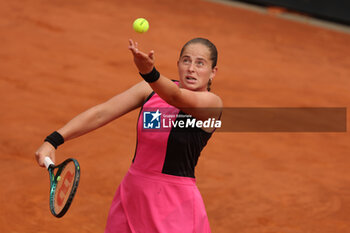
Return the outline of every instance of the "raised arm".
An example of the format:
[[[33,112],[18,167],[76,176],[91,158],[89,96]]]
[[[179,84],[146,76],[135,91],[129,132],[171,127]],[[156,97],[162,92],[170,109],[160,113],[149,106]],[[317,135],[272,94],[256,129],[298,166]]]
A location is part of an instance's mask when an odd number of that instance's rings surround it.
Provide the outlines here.
[[[220,98],[216,95],[210,92],[206,91],[191,90],[184,88],[182,88],[167,78],[160,74],[160,77],[155,81],[149,83],[152,89],[164,100],[168,103],[178,108],[200,120],[206,120],[209,118],[214,118],[218,119],[221,113],[222,107],[222,102]],[[133,55],[135,63],[141,74],[149,74],[154,68],[154,51],[150,51],[148,55],[139,50],[136,43],[129,39],[129,48]]]
[[[57,131],[63,137],[65,141],[75,138],[94,130],[104,125],[141,106],[144,101],[152,91],[152,90],[146,82],[142,81],[129,89],[113,97],[104,103],[97,105],[78,115]],[[37,161],[40,166],[44,166],[43,161],[44,157],[49,156],[55,162],[55,149],[49,142],[44,142],[39,149],[35,153]]]
[[[160,74],[160,78],[155,82],[150,84],[153,90],[163,99],[168,103],[178,108],[200,120],[206,120],[209,118],[214,118],[218,119],[220,115],[222,108],[222,102],[220,98],[216,95],[210,92],[206,92],[194,91],[181,88],[173,82],[167,78]]]

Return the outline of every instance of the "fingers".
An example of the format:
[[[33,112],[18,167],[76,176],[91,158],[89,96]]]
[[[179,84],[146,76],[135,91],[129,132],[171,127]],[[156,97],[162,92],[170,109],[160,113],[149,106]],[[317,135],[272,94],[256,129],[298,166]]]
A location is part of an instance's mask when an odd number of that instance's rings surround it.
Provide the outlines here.
[[[131,39],[129,39],[129,45],[136,48],[138,47],[138,44],[135,40],[135,42]]]
[[[129,39],[129,49],[132,53],[134,58],[134,62],[138,69],[140,73],[149,73],[152,69],[154,65],[154,51],[152,50],[147,54],[141,51],[137,48],[138,44],[131,39]]]
[[[129,39],[129,47],[128,47],[131,52],[132,52],[134,56],[136,55],[138,51],[137,47],[137,43],[135,44],[132,39]]]
[[[153,61],[153,57],[154,51],[152,50],[148,55],[144,53],[138,49],[138,43],[133,41],[132,39],[129,39],[129,47],[128,47],[131,52],[132,52],[135,57],[144,58],[150,57]],[[152,53],[152,57],[151,55]]]
[[[53,162],[55,162],[55,148],[50,144],[46,142],[35,152],[35,157],[37,162],[39,166],[44,167],[45,167],[44,161],[45,157],[50,157]]]
[[[44,167],[43,159],[41,157],[39,151],[36,151],[35,153],[35,157],[37,162],[39,165],[39,166]]]
[[[151,50],[148,55],[151,60],[154,60],[154,52],[155,51]]]

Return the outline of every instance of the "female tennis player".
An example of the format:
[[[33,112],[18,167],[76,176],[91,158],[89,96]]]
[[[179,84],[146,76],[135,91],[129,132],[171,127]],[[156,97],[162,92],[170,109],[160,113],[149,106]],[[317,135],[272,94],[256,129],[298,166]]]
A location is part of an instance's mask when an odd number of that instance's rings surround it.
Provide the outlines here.
[[[210,85],[217,72],[217,49],[209,40],[201,38],[195,38],[186,43],[182,49],[177,63],[179,75],[179,81],[172,81],[159,73],[155,67],[154,50],[147,54],[139,50],[136,42],[129,40],[129,47],[140,75],[144,80],[127,90],[117,95],[106,102],[96,106],[78,115],[61,128],[48,136],[35,154],[39,165],[44,166],[44,157],[49,156],[54,161],[56,148],[66,141],[75,138],[100,127],[136,108],[141,107],[139,118],[137,124],[137,140],[135,154],[129,170],[117,190],[109,212],[105,233],[144,232],[148,233],[159,232],[166,233],[191,232],[205,233],[210,232],[209,222],[203,201],[195,182],[195,167],[201,152],[215,129],[212,124],[209,128],[197,123],[195,127],[176,127],[181,124],[170,124],[170,128],[165,131],[157,130],[157,126],[150,129],[144,124],[147,119],[152,126],[158,121],[161,114],[170,116],[170,121],[177,122],[181,120],[180,116],[189,116],[191,122],[212,119],[219,119],[222,111],[222,100],[210,91]],[[148,113],[151,117],[146,119]]]

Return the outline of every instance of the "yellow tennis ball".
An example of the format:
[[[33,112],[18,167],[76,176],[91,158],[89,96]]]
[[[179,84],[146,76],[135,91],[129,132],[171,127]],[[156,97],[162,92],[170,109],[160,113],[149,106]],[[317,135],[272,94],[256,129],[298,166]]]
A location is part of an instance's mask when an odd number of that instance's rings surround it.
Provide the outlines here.
[[[133,24],[133,28],[136,32],[140,33],[144,33],[148,31],[149,27],[149,24],[147,20],[143,18],[139,18],[135,20]]]
[[[61,179],[61,177],[59,175],[57,178],[57,181],[60,181]]]

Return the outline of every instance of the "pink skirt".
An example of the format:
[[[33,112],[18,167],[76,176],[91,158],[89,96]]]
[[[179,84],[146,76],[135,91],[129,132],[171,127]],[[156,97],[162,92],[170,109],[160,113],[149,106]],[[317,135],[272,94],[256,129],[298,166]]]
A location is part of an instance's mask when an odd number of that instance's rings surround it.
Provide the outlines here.
[[[152,172],[146,172],[132,166],[123,180],[116,193],[111,206],[106,226],[105,233],[165,233],[211,233],[209,223],[202,198],[193,178],[181,177]]]

